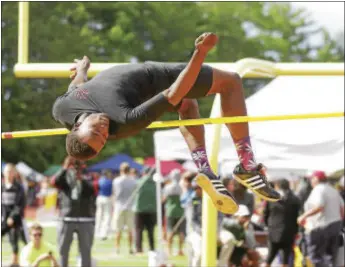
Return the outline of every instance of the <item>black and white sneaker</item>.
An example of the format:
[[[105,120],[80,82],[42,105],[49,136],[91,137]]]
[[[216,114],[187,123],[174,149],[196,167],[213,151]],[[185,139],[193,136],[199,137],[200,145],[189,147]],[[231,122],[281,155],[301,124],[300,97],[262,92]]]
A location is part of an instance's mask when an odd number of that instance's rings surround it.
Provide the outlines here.
[[[217,210],[223,213],[228,214],[232,214],[236,213],[238,209],[238,205],[237,203],[231,194],[224,186],[220,179],[216,176],[210,171],[202,170],[196,175],[195,182],[208,194]]]
[[[235,179],[240,183],[246,187],[251,190],[262,198],[268,201],[275,202],[280,200],[281,198],[280,194],[269,185],[264,169],[264,167],[262,164],[258,164],[257,169],[249,171],[244,169],[241,163],[235,167],[233,174]]]

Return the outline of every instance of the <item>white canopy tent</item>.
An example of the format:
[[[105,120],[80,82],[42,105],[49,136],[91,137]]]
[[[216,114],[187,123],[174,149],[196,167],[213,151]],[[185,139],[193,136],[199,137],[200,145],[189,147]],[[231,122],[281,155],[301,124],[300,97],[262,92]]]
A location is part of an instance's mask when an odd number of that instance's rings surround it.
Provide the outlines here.
[[[310,119],[303,120],[271,121],[250,123],[250,132],[253,148],[258,162],[263,162],[269,169],[296,170],[300,171],[320,169],[330,172],[344,168],[344,117],[340,118]],[[250,97],[246,101],[249,116],[281,115],[290,114],[323,113],[344,111],[344,76],[279,76],[265,87]],[[190,154],[181,134],[178,129],[157,131],[154,136],[156,158],[162,160],[178,159],[191,160]],[[219,159],[220,163],[226,161],[233,166],[238,162],[235,149],[227,128],[222,125]],[[206,141],[210,133],[210,127],[206,126]]]

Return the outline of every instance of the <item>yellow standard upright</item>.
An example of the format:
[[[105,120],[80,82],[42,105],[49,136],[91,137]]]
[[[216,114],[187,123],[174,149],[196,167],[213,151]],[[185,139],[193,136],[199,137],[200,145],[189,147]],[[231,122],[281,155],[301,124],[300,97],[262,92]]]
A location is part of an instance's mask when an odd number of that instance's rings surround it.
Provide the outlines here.
[[[18,27],[18,63],[23,64],[27,64],[29,57],[28,53],[29,25],[29,2],[19,2],[19,6]]]

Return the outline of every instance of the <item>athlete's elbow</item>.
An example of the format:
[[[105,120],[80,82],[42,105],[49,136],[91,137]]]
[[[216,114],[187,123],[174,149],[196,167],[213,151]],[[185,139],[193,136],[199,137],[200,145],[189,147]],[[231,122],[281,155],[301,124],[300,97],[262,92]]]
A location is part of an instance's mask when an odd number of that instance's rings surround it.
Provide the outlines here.
[[[165,96],[169,103],[173,105],[174,106],[178,105],[181,101],[183,97],[183,95],[180,95],[176,93],[176,90],[173,90],[170,88],[165,90],[161,93]]]
[[[139,108],[135,108],[128,111],[125,118],[125,124],[134,124],[142,122],[148,120],[147,115],[143,110]]]

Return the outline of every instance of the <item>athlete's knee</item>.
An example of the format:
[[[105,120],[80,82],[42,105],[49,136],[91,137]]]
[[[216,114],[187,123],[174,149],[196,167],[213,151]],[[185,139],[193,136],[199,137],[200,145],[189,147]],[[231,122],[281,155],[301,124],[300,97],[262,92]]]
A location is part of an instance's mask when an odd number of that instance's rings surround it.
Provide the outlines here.
[[[239,88],[243,87],[242,86],[242,79],[240,75],[236,72],[226,72],[226,75],[224,75],[224,88],[228,88],[228,90]]]
[[[211,93],[228,93],[234,90],[238,89],[242,89],[242,81],[241,76],[237,73],[235,72],[225,71],[217,69],[213,69],[213,82],[211,90]]]

